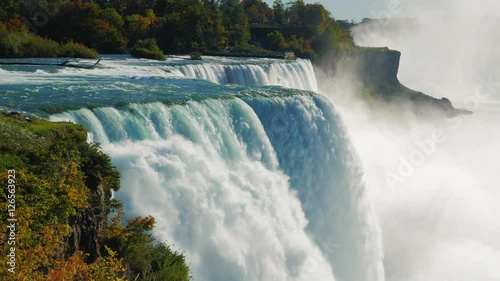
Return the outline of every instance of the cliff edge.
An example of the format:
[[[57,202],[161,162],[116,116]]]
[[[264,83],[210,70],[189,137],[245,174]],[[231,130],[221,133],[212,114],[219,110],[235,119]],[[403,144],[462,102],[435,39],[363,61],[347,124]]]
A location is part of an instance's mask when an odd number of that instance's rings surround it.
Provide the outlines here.
[[[449,117],[455,116],[461,114],[471,114],[471,112],[454,108],[450,100],[444,97],[440,99],[427,95],[419,91],[412,90],[401,84],[398,78],[398,74],[401,56],[401,52],[384,48],[368,48],[360,47],[350,53],[342,56],[333,56],[329,59],[324,61],[319,64],[320,68],[327,73],[334,76],[340,71],[346,71],[352,73],[352,77],[356,77],[372,97],[386,102],[397,103],[409,103],[414,111],[419,115],[426,114],[430,111],[439,113]]]
[[[165,243],[156,243],[150,232],[155,224],[153,217],[136,217],[123,224],[124,216],[121,202],[112,198],[112,192],[120,188],[120,174],[112,164],[111,159],[97,145],[87,143],[87,131],[83,126],[62,122],[53,122],[25,117],[22,113],[0,112],[0,208],[7,211],[0,213],[0,228],[10,231],[9,235],[0,235],[0,259],[5,266],[0,267],[0,280],[170,280],[189,281],[189,269],[182,254],[172,250]]]

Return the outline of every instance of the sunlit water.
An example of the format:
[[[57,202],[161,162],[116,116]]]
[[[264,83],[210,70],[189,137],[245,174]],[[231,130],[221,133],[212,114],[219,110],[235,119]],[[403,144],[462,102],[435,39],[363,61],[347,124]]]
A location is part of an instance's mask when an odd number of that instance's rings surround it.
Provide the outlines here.
[[[353,33],[356,43],[367,46],[385,46],[402,51],[399,78],[404,84],[438,98],[447,97],[458,107],[473,111],[474,115],[424,122],[415,116],[402,116],[389,111],[382,112],[362,107],[337,105],[365,167],[367,187],[380,219],[384,244],[386,279],[390,281],[438,281],[442,280],[459,281],[500,281],[500,195],[498,170],[500,155],[500,82],[498,42],[499,22],[498,13],[500,6],[498,1],[442,1],[409,1],[407,9],[400,8],[397,21],[358,27]],[[400,24],[405,15],[412,19],[410,24]],[[338,95],[331,93],[333,100]]]
[[[0,106],[5,109],[20,111],[57,121],[70,121],[84,125],[89,131],[89,140],[99,142],[122,174],[122,187],[116,196],[124,201],[128,215],[153,215],[156,219],[155,237],[185,252],[195,280],[220,281],[275,280],[384,281],[383,256],[378,223],[367,196],[363,179],[363,171],[339,115],[329,99],[317,93],[318,87],[313,67],[308,60],[289,61],[261,59],[228,59],[208,58],[201,63],[179,59],[160,63],[113,55],[104,59],[96,69],[88,70],[53,67],[8,66],[0,69]]]

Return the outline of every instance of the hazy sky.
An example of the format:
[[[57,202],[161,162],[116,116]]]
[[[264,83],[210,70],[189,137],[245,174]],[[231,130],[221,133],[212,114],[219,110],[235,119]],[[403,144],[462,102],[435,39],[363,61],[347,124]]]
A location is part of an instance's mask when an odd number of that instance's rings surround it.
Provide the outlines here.
[[[304,2],[309,3],[320,3],[324,5],[332,14],[336,19],[352,19],[358,21],[366,17],[375,17],[372,15],[377,15],[384,7],[384,0],[304,0]],[[270,6],[275,1],[273,0],[265,0]],[[285,0],[283,2],[287,4],[288,0]]]

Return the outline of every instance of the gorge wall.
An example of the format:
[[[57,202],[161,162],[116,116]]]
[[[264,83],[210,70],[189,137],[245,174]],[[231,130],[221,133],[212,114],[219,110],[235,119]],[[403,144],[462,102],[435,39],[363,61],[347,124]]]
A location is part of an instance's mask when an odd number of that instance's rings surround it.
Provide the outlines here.
[[[402,84],[398,78],[398,74],[401,56],[401,52],[384,48],[365,48],[359,47],[347,55],[337,56],[332,56],[328,59],[315,64],[330,77],[336,77],[340,72],[349,73],[353,83],[360,83],[370,96],[380,101],[394,103],[409,104],[412,110],[418,115],[425,115],[430,112],[447,116],[454,116],[458,114],[468,114],[470,112],[454,108],[450,100],[444,97],[439,99],[415,90],[410,89]]]

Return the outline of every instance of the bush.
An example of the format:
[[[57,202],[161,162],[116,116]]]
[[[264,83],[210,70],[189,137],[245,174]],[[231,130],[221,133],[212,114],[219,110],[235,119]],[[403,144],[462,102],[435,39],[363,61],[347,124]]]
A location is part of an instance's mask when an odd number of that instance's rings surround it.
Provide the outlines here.
[[[26,31],[11,31],[4,27],[0,26],[0,57],[5,58],[22,58],[33,57],[37,58],[42,57],[68,57],[91,58],[96,58],[99,54],[94,50],[90,49],[82,44],[71,42],[61,45],[55,41],[32,34]]]
[[[150,232],[154,227],[155,221],[153,217],[138,217],[128,220],[127,225],[123,225],[124,214],[122,208],[118,207],[115,215],[107,225],[102,235],[109,246],[113,249],[117,251],[124,260],[124,264],[127,270],[127,275],[129,280],[141,280],[145,281],[152,280],[187,281],[191,280],[189,267],[187,266],[185,256],[180,252],[172,250],[169,246],[163,243],[155,243],[155,239]]]
[[[8,58],[23,57],[56,57],[58,52],[59,45],[57,42],[31,34],[26,31],[12,31],[3,26],[0,26],[0,57]]]
[[[156,39],[152,38],[147,38],[149,39],[140,40],[136,43],[130,52],[132,56],[136,57],[137,58],[144,58],[164,61],[166,59],[163,53],[158,46],[157,43]]]
[[[57,57],[58,53],[59,45],[57,42],[37,36],[32,35],[27,33],[22,39],[23,43],[22,42],[23,56],[26,57]]]
[[[157,280],[183,281],[187,281],[191,280],[189,275],[190,271],[183,254],[176,251],[173,251],[170,247],[163,243],[158,243],[152,250],[152,258],[151,264],[153,273],[150,275],[150,279]]]
[[[201,53],[197,51],[193,51],[195,52],[191,52],[190,55],[190,59],[193,60],[202,60],[202,53]]]
[[[271,50],[276,51],[282,51],[287,48],[287,45],[284,37],[280,32],[276,30],[268,34],[267,37],[268,48]]]
[[[247,53],[263,53],[270,52],[258,46],[247,44],[242,44],[235,46],[233,49],[234,52]]]
[[[91,49],[82,44],[71,41],[67,43],[60,46],[58,57],[67,57],[76,58],[74,57],[83,58],[87,58],[92,59],[97,57],[98,55],[97,51],[93,49]]]
[[[9,32],[6,28],[0,25],[0,57],[5,58],[15,57],[16,55],[20,53],[20,43],[17,37],[17,35],[14,39],[14,34]]]

